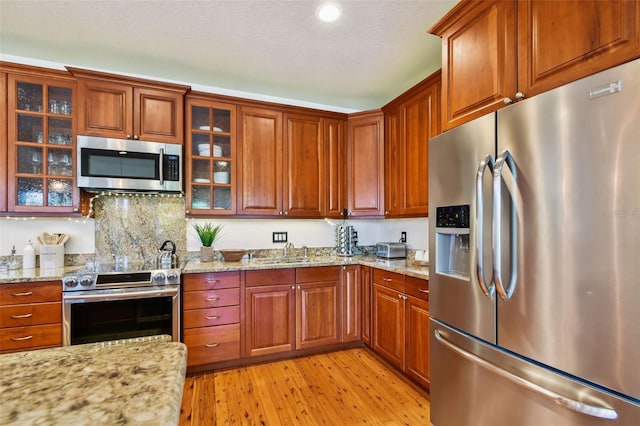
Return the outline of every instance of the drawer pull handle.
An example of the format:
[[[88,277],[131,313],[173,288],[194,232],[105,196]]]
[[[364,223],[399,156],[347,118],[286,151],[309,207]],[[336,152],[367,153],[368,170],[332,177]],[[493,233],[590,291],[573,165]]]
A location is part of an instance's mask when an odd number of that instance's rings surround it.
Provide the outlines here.
[[[383,281],[387,282],[391,282],[394,281],[390,278],[383,278]]]
[[[11,315],[11,318],[14,319],[21,319],[28,318],[32,317],[32,313],[27,313],[29,314],[15,315]]]
[[[10,339],[13,341],[23,341],[30,340],[34,337],[31,335],[23,337],[16,337]]]
[[[428,289],[418,288],[419,292],[429,294],[429,290]]]
[[[219,297],[211,296],[212,297],[208,297],[207,296],[206,301],[216,301],[220,299]]]
[[[18,297],[27,296],[31,296],[33,294],[32,291],[26,291],[28,292],[18,293],[12,293],[12,296]]]
[[[214,348],[220,345],[220,343],[211,343],[209,344],[205,344],[205,347],[210,348]]]
[[[205,282],[208,283],[217,283],[220,281],[216,279],[206,279]]]
[[[205,319],[210,320],[215,320],[220,318],[220,316],[216,315],[214,316],[205,316]]]

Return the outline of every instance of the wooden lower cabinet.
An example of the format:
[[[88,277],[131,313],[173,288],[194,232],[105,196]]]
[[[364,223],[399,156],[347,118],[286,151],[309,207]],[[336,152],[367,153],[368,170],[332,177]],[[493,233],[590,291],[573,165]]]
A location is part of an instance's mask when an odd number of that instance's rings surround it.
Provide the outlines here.
[[[363,320],[362,309],[362,289],[361,284],[362,270],[360,265],[342,266],[342,307],[341,311],[342,323],[342,331],[341,340],[344,342],[361,340],[362,336],[362,324]]]
[[[429,372],[429,326],[430,318],[428,301],[408,296],[406,303],[406,314],[405,325],[406,329],[405,362],[405,366],[404,370],[407,375],[424,386],[428,388],[430,379]]]
[[[382,271],[374,268],[373,295],[373,350],[422,386],[429,388],[429,324],[430,318],[428,297],[429,299],[428,281],[410,276],[403,277],[403,285],[404,291],[400,291],[400,274]]]
[[[373,350],[381,355],[390,363],[400,369],[404,369],[404,351],[405,345],[404,341],[405,327],[405,305],[402,297],[402,293],[396,290],[382,286],[374,282],[373,287]]]
[[[371,267],[367,266],[361,266],[361,281],[360,279],[362,305],[361,312],[362,323],[361,332],[361,339],[365,345],[371,347],[372,302],[372,290],[371,271]]]
[[[340,342],[341,337],[340,318],[340,288],[341,270],[338,266],[270,270],[246,271],[245,306],[245,356],[251,357],[289,352],[296,350],[322,347]]]
[[[9,352],[49,347],[62,346],[62,287],[59,281],[51,281],[49,282],[3,284],[0,288],[0,352]]]
[[[240,318],[240,271],[232,272],[189,274],[184,274],[183,313],[183,340],[188,349],[187,367],[237,359],[241,357]]]
[[[245,345],[246,351],[245,355],[251,357],[291,351],[294,349],[295,325],[295,284],[290,284],[250,287],[245,288]]]
[[[341,334],[338,312],[340,308],[339,281],[327,281],[323,282],[296,284],[296,344],[295,349],[303,349],[323,346],[340,342]]]

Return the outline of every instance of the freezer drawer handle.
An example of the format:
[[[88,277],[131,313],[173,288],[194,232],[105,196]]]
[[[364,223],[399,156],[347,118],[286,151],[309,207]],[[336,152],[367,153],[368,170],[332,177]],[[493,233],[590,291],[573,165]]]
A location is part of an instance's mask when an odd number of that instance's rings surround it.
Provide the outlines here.
[[[618,415],[616,411],[610,408],[593,406],[565,397],[516,375],[505,370],[461,348],[449,341],[441,334],[439,330],[435,330],[435,338],[448,349],[464,358],[481,366],[493,373],[502,377],[514,383],[551,400],[558,404],[574,411],[594,417],[611,420],[616,419]]]
[[[505,288],[502,277],[501,251],[502,233],[501,227],[502,223],[501,217],[502,197],[501,189],[503,165],[506,163],[511,172],[514,182],[517,182],[517,174],[515,162],[509,151],[505,150],[501,154],[496,161],[493,173],[493,210],[492,235],[493,257],[493,279],[497,292],[501,299],[506,301],[511,298],[516,287],[518,272],[518,261],[517,257],[518,243],[518,232],[517,213],[515,197],[511,203],[510,216],[510,262],[512,270],[509,286]]]
[[[487,166],[493,174],[494,166],[494,162],[491,155],[486,155],[480,163],[476,175],[476,221],[475,225],[476,235],[476,273],[479,285],[482,291],[487,297],[492,298],[495,293],[495,286],[490,284],[489,287],[484,279],[484,196],[483,179]]]

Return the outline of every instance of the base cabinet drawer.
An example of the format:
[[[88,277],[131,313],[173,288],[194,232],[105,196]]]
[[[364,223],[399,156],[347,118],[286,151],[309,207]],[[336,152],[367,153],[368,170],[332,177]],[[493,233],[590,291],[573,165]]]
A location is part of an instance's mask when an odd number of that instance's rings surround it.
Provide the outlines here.
[[[184,342],[188,348],[188,354],[187,365],[192,366],[212,363],[240,358],[240,324],[227,325],[189,329],[184,330]]]
[[[43,325],[24,327],[5,328],[0,331],[0,351],[13,351],[44,347],[53,347],[62,345],[62,328],[61,324],[52,324],[48,325]]]
[[[4,306],[0,306],[0,328],[9,327],[21,327],[42,324],[62,323],[62,304],[58,302],[42,303]]]
[[[189,310],[184,312],[183,325],[185,329],[214,326],[238,323],[240,322],[240,306],[229,306],[227,307]]]
[[[194,291],[184,292],[183,307],[184,310],[199,309],[226,306],[239,305],[240,301],[240,290],[236,288],[232,288],[230,289],[213,290],[203,291]]]

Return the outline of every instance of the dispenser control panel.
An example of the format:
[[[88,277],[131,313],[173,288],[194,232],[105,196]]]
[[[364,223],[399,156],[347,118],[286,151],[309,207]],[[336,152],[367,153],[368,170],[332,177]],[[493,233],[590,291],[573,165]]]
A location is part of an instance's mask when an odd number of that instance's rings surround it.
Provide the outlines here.
[[[470,219],[469,216],[469,212],[470,206],[468,205],[449,206],[436,208],[436,228],[469,228]]]

